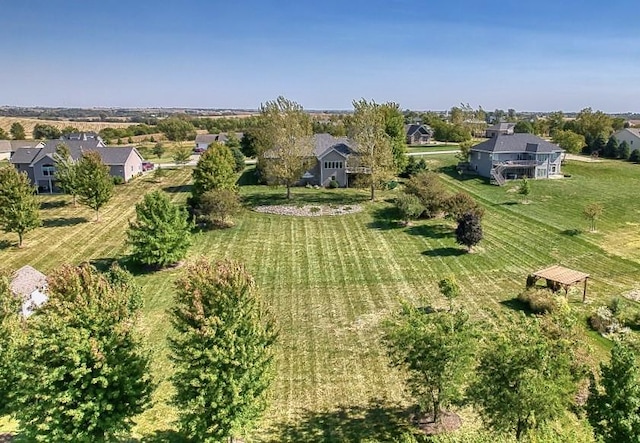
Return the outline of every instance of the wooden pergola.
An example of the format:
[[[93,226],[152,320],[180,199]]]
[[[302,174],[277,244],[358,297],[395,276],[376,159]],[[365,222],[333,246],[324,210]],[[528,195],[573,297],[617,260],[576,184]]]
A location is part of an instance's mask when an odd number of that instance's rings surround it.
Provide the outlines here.
[[[563,267],[558,265],[556,265],[540,270],[532,274],[530,277],[534,285],[538,279],[545,279],[547,283],[547,287],[556,292],[562,287],[565,291],[565,295],[567,295],[569,288],[574,285],[584,282],[583,291],[583,303],[585,302],[587,293],[587,283],[589,278],[589,274]]]

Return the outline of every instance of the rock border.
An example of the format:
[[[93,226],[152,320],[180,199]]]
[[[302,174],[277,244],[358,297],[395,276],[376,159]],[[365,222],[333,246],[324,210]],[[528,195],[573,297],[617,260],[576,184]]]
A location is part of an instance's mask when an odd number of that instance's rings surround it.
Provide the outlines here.
[[[285,205],[269,205],[257,206],[252,209],[256,212],[277,215],[304,217],[331,216],[335,216],[351,214],[360,212],[364,209],[360,204],[350,205],[328,205],[320,204],[316,205],[310,204],[301,206]]]

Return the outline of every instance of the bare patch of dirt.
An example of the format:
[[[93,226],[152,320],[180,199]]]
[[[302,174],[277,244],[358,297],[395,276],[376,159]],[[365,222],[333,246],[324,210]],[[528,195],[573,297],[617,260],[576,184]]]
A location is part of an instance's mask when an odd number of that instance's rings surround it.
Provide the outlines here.
[[[0,443],[11,443],[13,440],[13,435],[8,433],[0,433]]]
[[[461,426],[462,422],[459,416],[452,412],[442,412],[440,421],[436,423],[433,421],[433,417],[431,414],[420,417],[413,417],[414,424],[423,432],[427,435],[436,435],[442,433],[458,430]]]

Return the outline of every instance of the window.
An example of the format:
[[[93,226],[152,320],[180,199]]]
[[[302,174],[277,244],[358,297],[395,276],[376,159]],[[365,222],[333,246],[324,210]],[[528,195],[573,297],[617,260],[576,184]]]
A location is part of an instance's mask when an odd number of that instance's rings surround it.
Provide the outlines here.
[[[42,172],[43,176],[54,176],[55,172],[55,168],[54,166],[49,164],[46,164],[42,166]]]
[[[328,167],[328,162],[325,161],[324,164],[324,168],[327,169]]]

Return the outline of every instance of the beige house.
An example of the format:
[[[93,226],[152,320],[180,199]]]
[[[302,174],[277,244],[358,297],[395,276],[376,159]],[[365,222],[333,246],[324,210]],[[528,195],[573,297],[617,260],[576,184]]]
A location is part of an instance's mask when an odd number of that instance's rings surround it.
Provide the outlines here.
[[[626,128],[621,130],[614,133],[613,135],[619,143],[626,141],[631,151],[636,149],[640,149],[640,128]]]
[[[107,147],[98,136],[97,138],[65,140],[50,140],[43,144],[30,148],[18,148],[9,161],[20,171],[26,172],[30,179],[38,188],[38,192],[52,193],[58,191],[55,180],[55,155],[56,149],[60,144],[68,147],[72,158],[77,160],[82,156],[83,152],[94,151],[99,154],[104,164],[110,168],[110,175],[114,177],[121,176],[126,183],[143,172],[142,164],[144,160],[134,147]]]

